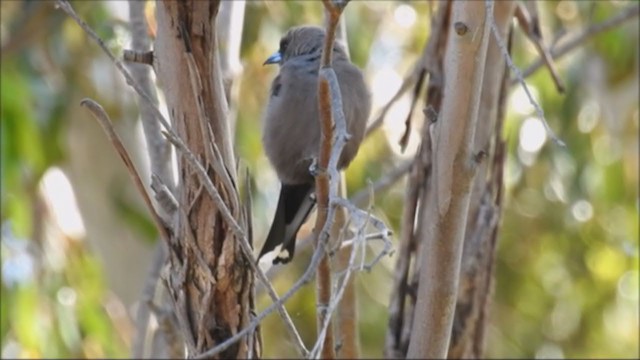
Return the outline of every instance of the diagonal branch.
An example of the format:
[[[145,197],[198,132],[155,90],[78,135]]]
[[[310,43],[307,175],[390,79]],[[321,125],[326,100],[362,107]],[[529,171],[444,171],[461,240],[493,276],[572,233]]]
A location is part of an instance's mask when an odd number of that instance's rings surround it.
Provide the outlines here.
[[[553,47],[550,52],[552,59],[557,59],[563,56],[598,34],[605,32],[623,23],[639,16],[640,12],[640,5],[632,5],[622,10],[617,14],[606,20],[597,24],[591,26],[574,35],[562,45],[557,47]],[[544,65],[544,59],[539,59],[521,73],[524,78],[525,78],[531,75]],[[513,86],[520,81],[516,78],[512,78],[509,85]]]
[[[89,98],[86,98],[81,101],[80,105],[87,108],[99,123],[124,163],[136,187],[142,196],[145,203],[151,214],[153,220],[163,239],[169,243],[170,239],[169,230],[156,210],[144,186],[143,182],[124,145],[115,131],[112,122],[101,105]]]

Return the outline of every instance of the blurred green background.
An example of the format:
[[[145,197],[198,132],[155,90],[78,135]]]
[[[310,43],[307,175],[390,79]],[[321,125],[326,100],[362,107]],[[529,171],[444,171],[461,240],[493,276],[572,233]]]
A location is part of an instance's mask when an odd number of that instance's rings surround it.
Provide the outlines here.
[[[146,161],[133,93],[103,53],[52,2],[2,1],[0,15],[1,43],[1,185],[2,281],[0,331],[2,357],[128,357],[133,329],[131,320],[151,255],[155,231],[118,158],[89,114],[78,107],[82,97],[93,97],[105,107],[143,168]],[[497,282],[488,331],[487,357],[523,358],[639,358],[639,296],[638,141],[639,121],[638,92],[639,33],[637,18],[584,44],[556,62],[568,89],[564,95],[557,94],[548,72],[543,68],[527,80],[545,112],[549,125],[567,145],[564,149],[550,142],[521,89],[512,88],[504,132],[509,148],[505,179],[506,195],[496,271]],[[261,245],[277,201],[278,183],[261,149],[260,116],[276,68],[261,66],[265,58],[277,49],[279,37],[291,25],[322,23],[322,6],[315,1],[247,2],[242,39],[236,138],[236,151],[253,178],[253,215],[255,243]],[[373,94],[374,112],[391,97],[417,58],[429,34],[429,2],[352,1],[345,13],[352,60],[363,69]],[[419,133],[413,132],[407,152],[401,155],[398,146],[410,100],[404,97],[389,113],[382,128],[367,139],[347,174],[349,193],[354,193],[413,155]],[[370,273],[358,274],[362,353],[368,357],[381,357],[394,258],[387,258]],[[569,36],[636,3],[631,1],[565,1],[540,2],[542,30],[548,44],[559,34]],[[127,2],[74,2],[74,7],[117,55],[129,45]],[[313,286],[305,287],[286,304],[308,345],[313,341],[315,332]],[[262,325],[265,356],[297,356],[277,315],[270,315]],[[405,185],[401,182],[375,197],[374,211],[398,232]],[[524,69],[539,56],[516,25],[513,49],[514,63]],[[309,257],[308,248],[274,280],[281,294],[301,275]],[[264,295],[258,296],[259,311],[271,302]]]

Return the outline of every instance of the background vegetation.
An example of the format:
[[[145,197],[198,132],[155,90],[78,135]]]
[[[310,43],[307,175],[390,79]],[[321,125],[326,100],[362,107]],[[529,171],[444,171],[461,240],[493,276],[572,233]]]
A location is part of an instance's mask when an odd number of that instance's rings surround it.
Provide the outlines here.
[[[98,100],[134,141],[138,135],[137,112],[132,93],[103,54],[50,2],[2,1],[0,23],[2,47],[0,77],[1,122],[2,276],[0,331],[3,357],[127,357],[134,329],[130,319],[136,294],[141,292],[155,232],[134,193],[114,151],[108,145],[87,112],[79,110],[79,99],[88,96]],[[527,79],[551,126],[567,145],[565,149],[549,142],[526,97],[516,86],[512,89],[504,132],[510,146],[506,169],[506,199],[501,231],[487,356],[494,357],[638,358],[639,354],[639,292],[638,145],[639,118],[638,95],[639,31],[637,18],[620,27],[595,37],[556,63],[567,86],[566,94],[558,94],[547,71],[543,69]],[[242,71],[238,83],[236,147],[242,166],[250,171],[253,183],[254,242],[261,245],[277,201],[278,182],[263,153],[260,141],[260,116],[275,69],[261,64],[277,48],[280,35],[291,25],[322,22],[322,6],[314,2],[247,2],[241,52]],[[429,32],[429,2],[364,2],[354,1],[345,12],[352,60],[364,70],[374,98],[374,111],[388,100],[419,55]],[[403,99],[390,111],[382,128],[367,139],[347,174],[349,193],[354,193],[410,157],[418,141],[417,130],[405,155],[397,147],[410,99]],[[394,257],[386,259],[369,274],[358,277],[362,348],[364,356],[381,356]],[[571,34],[609,17],[633,3],[625,1],[566,1],[542,1],[539,6],[544,35],[550,44],[561,34]],[[76,2],[74,7],[116,53],[128,46],[126,2]],[[315,338],[313,287],[306,287],[287,303],[289,311],[308,342]],[[272,315],[262,325],[265,356],[294,355],[277,315]],[[404,193],[402,182],[375,197],[374,211],[397,230]],[[516,27],[513,49],[515,63],[523,69],[539,57],[534,48]],[[309,253],[307,249],[275,279],[276,288],[283,293],[305,268]],[[105,247],[122,256],[135,253],[138,259],[121,268],[108,265]],[[96,240],[95,229],[127,228],[126,239]],[[100,224],[89,219],[104,204],[108,205]],[[263,308],[270,300],[260,295],[258,307]]]

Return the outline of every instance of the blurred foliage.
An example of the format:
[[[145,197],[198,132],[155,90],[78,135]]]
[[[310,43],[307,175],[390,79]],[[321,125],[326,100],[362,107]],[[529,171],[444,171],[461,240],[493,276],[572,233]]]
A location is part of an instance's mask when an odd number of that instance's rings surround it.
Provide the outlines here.
[[[557,93],[546,68],[526,79],[544,110],[549,124],[568,146],[561,148],[535,130],[541,127],[521,90],[513,87],[504,132],[509,147],[505,183],[507,187],[496,272],[497,281],[488,334],[488,357],[612,358],[640,356],[638,345],[638,130],[638,19],[598,36],[556,63],[568,88],[564,96]],[[40,181],[47,170],[64,162],[68,152],[63,140],[68,130],[71,95],[95,96],[95,77],[109,85],[113,67],[74,24],[48,2],[1,2],[2,62],[0,71],[2,204],[2,293],[0,327],[3,357],[124,357],[129,353],[131,331],[124,306],[107,290],[104,278],[109,269],[102,268],[83,241],[63,234],[44,204]],[[235,148],[253,176],[254,240],[258,248],[269,226],[277,198],[278,182],[261,149],[260,115],[275,68],[260,65],[277,48],[280,35],[290,26],[322,22],[322,7],[314,1],[247,2],[241,52],[242,67]],[[374,107],[383,104],[416,60],[428,36],[430,2],[364,2],[354,1],[346,9],[349,48],[354,62],[363,68],[374,95]],[[347,174],[349,193],[355,193],[412,155],[398,153],[398,132],[402,132],[406,108],[399,107],[386,118],[384,127],[367,139]],[[381,357],[387,320],[386,312],[394,258],[358,277],[362,354],[368,357]],[[614,15],[632,1],[541,1],[542,31],[549,44],[563,31],[570,34]],[[74,2],[77,11],[117,52],[127,40],[120,12],[126,3]],[[306,343],[311,344],[315,335],[314,287],[306,286],[286,304]],[[265,356],[296,357],[278,315],[270,315],[261,326]],[[376,196],[373,210],[398,232],[404,193],[404,182]],[[129,208],[121,192],[107,189],[124,214],[123,222],[112,226],[133,226],[150,238],[152,231],[140,211]],[[310,256],[307,248],[273,282],[279,293],[285,292],[304,270]],[[539,56],[516,26],[513,48],[515,63],[523,69]],[[105,104],[111,114],[124,111],[116,104],[133,94],[129,88]],[[258,311],[270,303],[266,296],[259,295]]]

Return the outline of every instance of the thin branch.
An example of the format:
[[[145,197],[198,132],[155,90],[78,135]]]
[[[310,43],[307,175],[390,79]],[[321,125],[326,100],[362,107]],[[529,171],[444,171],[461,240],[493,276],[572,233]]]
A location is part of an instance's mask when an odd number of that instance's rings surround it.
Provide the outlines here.
[[[326,347],[332,343],[328,344],[327,339],[331,337],[330,324],[331,326],[330,316],[335,310],[349,282],[349,279],[354,266],[356,256],[358,247],[353,245],[345,273],[342,278],[335,296],[329,299],[326,310],[324,308],[325,315],[320,325],[320,329],[316,343],[310,354],[310,358],[314,359],[319,358],[326,359],[327,350]],[[357,239],[365,239],[362,234],[364,226],[367,226],[364,222],[358,231]],[[331,353],[333,353],[335,349],[331,349]]]
[[[383,176],[376,180],[371,186],[361,190],[350,198],[351,202],[357,205],[362,206],[364,202],[368,200],[369,197],[370,187],[376,195],[378,192],[383,191],[394,184],[405,176],[410,170],[415,159],[409,159],[402,163],[394,169],[388,172]]]
[[[326,31],[323,48],[318,83],[318,97],[321,137],[318,162],[319,170],[315,180],[318,211],[315,224],[316,242],[316,247],[325,250],[335,216],[335,212],[329,209],[329,205],[331,194],[337,195],[340,180],[336,165],[347,138],[346,124],[342,110],[342,101],[336,75],[331,66],[336,30],[342,12],[347,3],[334,3],[330,0],[323,0],[326,17]],[[323,359],[335,359],[334,337],[330,322],[331,313],[327,311],[331,297],[331,273],[328,253],[323,251],[317,274],[316,286],[317,322],[319,337],[322,341],[321,351]],[[331,85],[329,78],[334,82]]]
[[[101,105],[89,98],[85,98],[79,104],[87,108],[99,123],[105,132],[108,139],[112,144],[124,163],[136,187],[140,193],[145,203],[151,214],[152,218],[162,237],[168,244],[170,240],[170,236],[166,226],[156,211],[151,199],[146,190],[140,176],[125,147],[113,127],[113,124]]]
[[[366,130],[365,136],[368,136],[382,125],[384,119],[391,106],[397,102],[413,85],[417,83],[427,67],[427,59],[428,55],[427,46],[425,46],[423,52],[411,71],[408,76],[405,77],[401,85],[392,97],[379,111],[375,119],[369,125]]]
[[[528,98],[530,103],[535,109],[539,119],[543,124],[549,137],[558,145],[564,147],[565,143],[560,139],[558,138],[550,127],[545,117],[542,109],[530,92],[528,87],[519,68],[514,64],[509,54],[505,43],[501,36],[498,27],[493,20],[490,24],[491,29],[497,44],[501,51],[511,71],[515,74],[516,78],[523,88]]]
[[[554,60],[563,56],[584,43],[593,37],[601,33],[609,30],[627,21],[637,17],[640,13],[640,5],[633,5],[622,10],[616,15],[600,23],[592,25],[578,33],[571,36],[571,38],[558,47],[554,46],[549,53]],[[539,59],[522,72],[522,77],[526,78],[532,74],[544,65],[544,59]],[[520,81],[517,77],[510,80],[510,85],[513,86],[520,82]]]
[[[67,0],[56,0],[57,5],[73,19],[85,32],[89,37],[95,41],[97,45],[101,48],[114,64],[118,70],[122,73],[126,80],[127,84],[131,86],[138,94],[141,98],[149,104],[152,111],[165,130],[169,132],[172,136],[176,137],[169,123],[157,107],[152,99],[123,65],[122,61],[118,60],[108,48],[104,42],[75,12]]]
[[[446,19],[444,15],[448,13],[447,9],[451,5],[447,2],[442,2],[438,8],[437,12],[432,18],[431,28],[430,33],[421,55],[415,64],[408,76],[405,77],[400,87],[389,101],[383,107],[379,112],[375,120],[369,126],[366,131],[366,136],[368,136],[379,127],[381,126],[386,114],[393,104],[399,100],[405,92],[414,87],[414,94],[416,88],[420,87],[419,81],[423,81],[427,73],[431,76],[430,82],[442,82],[441,76],[442,72],[437,61],[438,42],[431,39],[439,39],[443,26],[442,22]]]
[[[138,304],[138,308],[136,312],[136,334],[131,357],[141,359],[145,357],[148,340],[149,330],[150,308],[148,304],[154,302],[155,295],[158,281],[160,277],[160,272],[166,258],[166,245],[162,242],[157,242],[154,251],[150,268],[144,283],[141,299]],[[149,355],[153,356],[153,352]]]
[[[550,73],[559,93],[564,93],[565,90],[565,86],[559,75],[549,51],[548,47],[544,44],[540,27],[536,1],[528,1],[526,2],[519,2],[516,6],[515,16],[526,35],[534,44]]]

